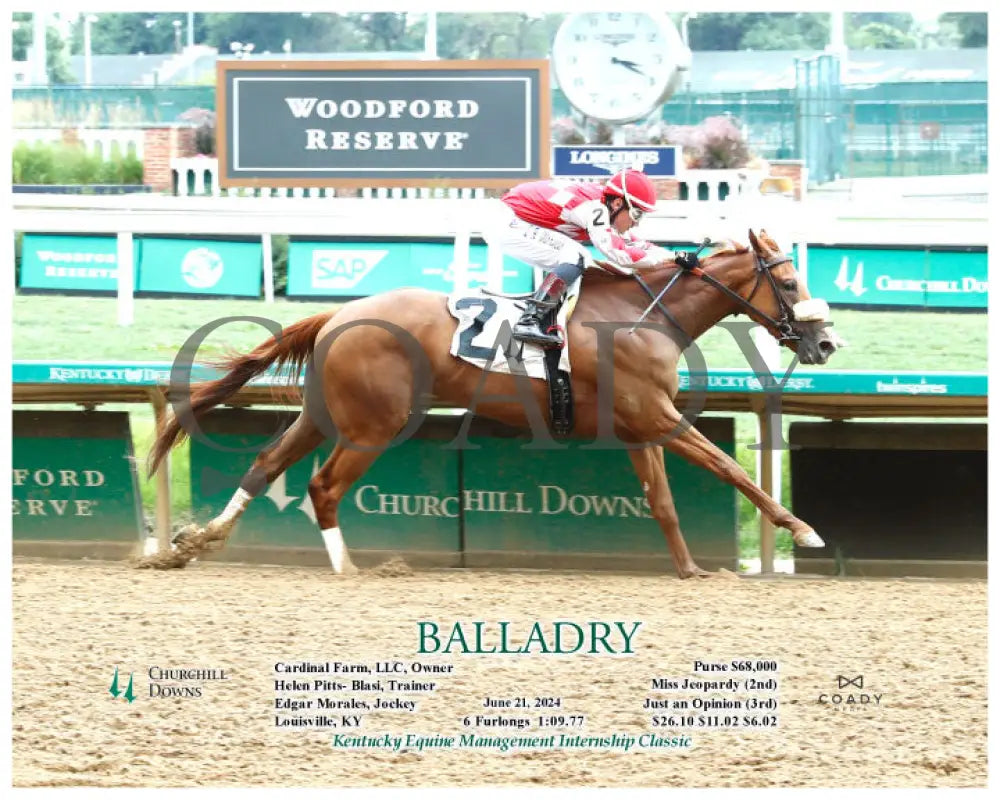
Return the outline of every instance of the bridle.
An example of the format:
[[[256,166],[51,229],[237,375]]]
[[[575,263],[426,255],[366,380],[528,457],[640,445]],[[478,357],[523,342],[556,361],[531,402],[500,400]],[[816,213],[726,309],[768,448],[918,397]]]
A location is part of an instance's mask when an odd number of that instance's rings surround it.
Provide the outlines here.
[[[633,276],[653,301],[632,328],[633,332],[655,306],[689,341],[693,341],[662,303],[662,299],[682,274],[691,274],[712,286],[740,305],[750,318],[765,325],[780,344],[799,341],[802,337],[794,332],[792,322],[795,317],[792,308],[784,298],[771,271],[777,266],[793,262],[789,256],[780,255],[767,260],[754,251],[756,279],[753,290],[746,299],[697,266],[678,264],[678,269],[658,295],[654,293],[638,273],[633,271]],[[771,288],[780,312],[779,318],[775,319],[762,311],[752,302],[765,276]],[[710,243],[707,239],[694,254],[696,264],[698,255]]]

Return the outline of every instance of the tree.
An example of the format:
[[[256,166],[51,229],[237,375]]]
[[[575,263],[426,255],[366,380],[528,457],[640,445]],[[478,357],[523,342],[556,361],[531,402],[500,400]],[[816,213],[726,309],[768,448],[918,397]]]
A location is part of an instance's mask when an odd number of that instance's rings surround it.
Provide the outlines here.
[[[819,49],[825,46],[829,38],[829,14],[819,13],[701,13],[688,21],[688,39],[691,50],[764,50]]]
[[[987,13],[980,13],[947,12],[939,16],[939,24],[953,26],[956,30],[959,37],[959,46],[965,48],[983,48],[987,46]]]
[[[766,18],[753,24],[742,37],[739,49],[764,50],[814,50],[824,48],[829,41],[829,14],[808,14],[774,13],[762,15]]]
[[[12,57],[14,61],[23,61],[27,60],[27,52],[32,40],[32,27],[31,14],[26,12],[14,12],[13,17],[12,48]]]
[[[95,55],[152,54],[175,52],[175,32],[173,21],[177,18],[186,24],[186,15],[182,13],[167,14],[139,13],[106,13],[94,15],[98,18],[91,25],[91,53]],[[72,53],[78,55],[83,53],[83,34],[84,22],[82,13],[74,23],[71,34]]]
[[[361,34],[363,46],[357,49],[372,51],[419,51],[423,49],[423,35],[417,36],[416,31],[408,23],[408,15],[404,13],[364,13],[347,15]]]
[[[690,49],[701,51],[723,51],[740,49],[742,39],[747,30],[767,15],[759,13],[701,13],[697,16],[688,20],[688,40]]]
[[[46,30],[46,66],[49,82],[53,84],[66,84],[78,82],[70,69],[64,40],[56,28],[49,26]],[[28,50],[33,40],[33,22],[31,13],[23,12],[15,12],[12,19],[15,24],[12,39],[12,56],[14,61],[25,61],[28,57]]]
[[[561,14],[544,15],[520,13],[479,13],[475,14],[441,13],[438,17],[438,53],[441,58],[458,59],[521,58],[543,58],[548,56],[557,29],[565,15]]]
[[[858,29],[847,34],[847,43],[853,49],[863,50],[874,49],[908,49],[917,47],[917,43],[914,37],[888,24],[879,22],[871,22]]]
[[[57,85],[79,83],[69,66],[67,47],[65,41],[57,29],[49,26],[46,31],[46,64],[49,83]]]

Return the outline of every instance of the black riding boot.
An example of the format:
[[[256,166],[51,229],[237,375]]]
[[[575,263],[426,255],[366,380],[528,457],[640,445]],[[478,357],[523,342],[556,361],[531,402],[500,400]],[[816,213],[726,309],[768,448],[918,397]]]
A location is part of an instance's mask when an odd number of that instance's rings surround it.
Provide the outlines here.
[[[552,309],[557,309],[561,305],[562,297],[567,285],[563,278],[553,272],[549,272],[531,299],[527,301],[527,307],[519,320],[512,329],[512,334],[515,339],[525,342],[539,345],[545,348],[563,346],[563,339],[559,332],[549,333],[541,329],[542,318]]]

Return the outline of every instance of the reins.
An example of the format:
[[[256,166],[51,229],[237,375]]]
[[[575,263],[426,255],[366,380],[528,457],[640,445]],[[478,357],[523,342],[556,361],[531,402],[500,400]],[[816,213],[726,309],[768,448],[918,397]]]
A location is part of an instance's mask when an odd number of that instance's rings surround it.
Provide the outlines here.
[[[662,300],[682,274],[691,274],[712,286],[740,305],[751,318],[763,323],[778,334],[774,337],[781,343],[800,340],[792,327],[792,311],[782,296],[771,271],[773,268],[792,261],[789,257],[781,255],[766,261],[755,252],[757,279],[749,298],[743,297],[697,266],[689,266],[679,262],[677,271],[657,295],[636,271],[632,275],[652,301],[629,332],[631,333],[642,323],[653,308],[658,308],[668,321],[681,332],[690,344],[693,340],[664,305]],[[776,320],[753,305],[752,300],[760,286],[762,275],[767,277],[782,316]],[[694,254],[694,258],[697,265],[697,256],[710,242],[706,239]]]

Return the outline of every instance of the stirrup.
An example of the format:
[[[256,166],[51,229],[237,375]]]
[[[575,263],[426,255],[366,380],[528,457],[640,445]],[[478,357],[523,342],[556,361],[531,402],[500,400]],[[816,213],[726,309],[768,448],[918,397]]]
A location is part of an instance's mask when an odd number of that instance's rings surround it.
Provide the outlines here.
[[[529,329],[518,331],[518,325],[515,325],[512,331],[513,338],[521,342],[534,344],[546,349],[551,348],[562,348],[565,343],[564,339],[559,335],[562,329],[557,326],[551,326],[548,331],[543,331],[540,325],[536,322]],[[555,335],[551,332],[555,330]]]

